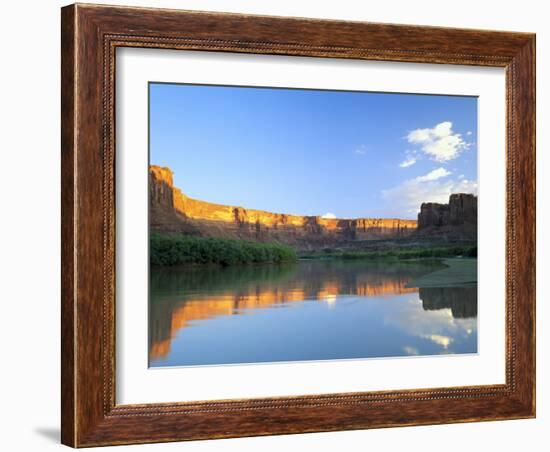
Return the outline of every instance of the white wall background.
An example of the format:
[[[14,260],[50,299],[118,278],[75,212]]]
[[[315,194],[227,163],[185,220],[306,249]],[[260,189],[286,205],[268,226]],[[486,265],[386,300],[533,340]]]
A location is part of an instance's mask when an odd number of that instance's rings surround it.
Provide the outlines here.
[[[2,342],[0,400],[1,449],[12,451],[43,451],[61,449],[59,444],[60,290],[60,160],[59,53],[60,1],[29,0],[6,2],[2,6],[0,92],[0,132],[2,138],[0,168],[1,218],[0,222],[1,328]],[[537,32],[538,217],[538,336],[538,416],[536,420],[513,421],[254,438],[123,447],[115,450],[148,450],[167,451],[185,448],[190,451],[269,451],[315,449],[348,451],[371,450],[445,451],[449,452],[489,448],[503,452],[524,449],[534,451],[547,450],[542,437],[550,428],[548,365],[549,334],[543,329],[548,327],[550,309],[545,304],[545,295],[550,289],[549,279],[544,277],[549,265],[543,260],[543,251],[548,251],[549,239],[542,233],[550,228],[550,217],[547,208],[550,182],[544,171],[549,168],[549,132],[541,125],[550,123],[550,36],[544,2],[535,0],[497,1],[464,0],[460,2],[389,0],[384,2],[279,0],[270,2],[246,0],[158,0],[112,0],[118,4],[279,15]]]

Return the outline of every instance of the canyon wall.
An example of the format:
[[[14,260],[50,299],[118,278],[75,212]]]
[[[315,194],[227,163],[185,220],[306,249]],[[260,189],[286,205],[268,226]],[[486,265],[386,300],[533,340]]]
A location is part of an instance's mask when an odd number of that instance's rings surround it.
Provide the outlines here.
[[[423,235],[428,234],[436,236],[446,235],[464,239],[469,239],[473,240],[477,238],[477,197],[471,194],[460,193],[451,195],[448,204],[436,203],[423,203],[418,214],[418,235]]]
[[[190,198],[173,185],[173,175],[170,169],[151,165],[149,173],[150,211],[150,226],[153,231],[173,233],[184,233],[208,236],[264,241],[277,241],[301,248],[312,248],[335,245],[344,241],[406,238],[417,230],[417,222],[413,220],[367,218],[347,219],[328,219],[317,216],[306,216],[292,215],[211,203]]]

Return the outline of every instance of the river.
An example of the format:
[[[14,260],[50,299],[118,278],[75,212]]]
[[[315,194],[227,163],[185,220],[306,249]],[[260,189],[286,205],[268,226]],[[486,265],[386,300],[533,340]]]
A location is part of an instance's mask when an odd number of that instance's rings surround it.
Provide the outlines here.
[[[387,261],[326,259],[301,261],[292,264],[225,267],[152,268],[150,274],[149,331],[149,365],[154,367],[341,359],[350,359],[473,353],[477,353],[477,286],[463,285],[423,288],[411,287],[416,279],[442,268],[441,263],[422,261],[391,262]]]

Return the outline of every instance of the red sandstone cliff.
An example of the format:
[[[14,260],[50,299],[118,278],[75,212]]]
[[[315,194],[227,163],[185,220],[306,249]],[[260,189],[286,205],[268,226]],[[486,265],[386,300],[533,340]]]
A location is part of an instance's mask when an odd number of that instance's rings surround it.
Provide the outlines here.
[[[417,222],[413,220],[364,218],[350,219],[326,219],[319,216],[301,216],[276,213],[233,206],[221,205],[189,198],[173,185],[172,170],[150,165],[149,178],[150,206],[150,226],[153,231],[174,233],[179,232],[199,235],[265,241],[274,240],[303,248],[334,245],[342,241],[405,238],[417,230]]]

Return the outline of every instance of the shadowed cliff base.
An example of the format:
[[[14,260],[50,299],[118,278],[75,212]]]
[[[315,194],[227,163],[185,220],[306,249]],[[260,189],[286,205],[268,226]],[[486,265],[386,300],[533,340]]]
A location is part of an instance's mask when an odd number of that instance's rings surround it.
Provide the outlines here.
[[[151,165],[149,173],[150,220],[150,231],[170,235],[187,235],[201,237],[209,237],[265,243],[273,242],[290,246],[299,252],[329,250],[340,252],[355,251],[380,251],[405,248],[410,249],[458,246],[475,246],[477,239],[477,197],[466,194],[452,194],[448,204],[423,203],[417,220],[373,218],[339,219],[284,214],[211,203],[190,198],[173,185],[173,174],[170,169]]]

